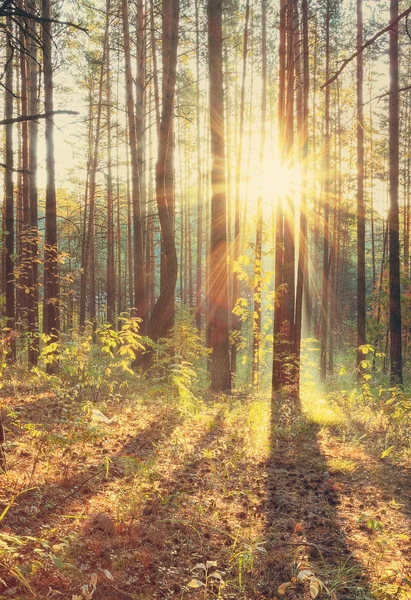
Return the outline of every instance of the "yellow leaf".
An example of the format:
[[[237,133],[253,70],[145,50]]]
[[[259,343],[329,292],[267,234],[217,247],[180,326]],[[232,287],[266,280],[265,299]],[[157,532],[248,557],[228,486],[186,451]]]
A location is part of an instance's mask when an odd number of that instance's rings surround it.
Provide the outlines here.
[[[285,595],[286,590],[291,586],[291,582],[287,582],[282,584],[281,584],[278,589],[278,593],[281,595]]]
[[[315,599],[319,594],[320,592],[320,585],[317,579],[311,579],[310,582],[310,594],[311,598]]]

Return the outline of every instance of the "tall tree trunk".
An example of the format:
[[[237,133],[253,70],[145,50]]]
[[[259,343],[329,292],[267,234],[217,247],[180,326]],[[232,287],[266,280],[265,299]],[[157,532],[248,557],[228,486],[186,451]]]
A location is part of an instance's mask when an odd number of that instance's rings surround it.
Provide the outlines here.
[[[44,284],[43,331],[50,336],[50,343],[56,342],[59,336],[60,320],[60,294],[58,260],[56,195],[55,178],[54,135],[54,124],[53,117],[46,119],[45,126],[46,158],[46,169],[47,173],[46,196],[45,231]],[[46,113],[53,111],[53,81],[51,9],[50,0],[42,0],[42,16],[45,20],[42,25],[43,29],[42,41],[43,46],[44,107]]]
[[[201,161],[202,151],[200,125],[200,113],[201,109],[200,102],[200,35],[199,12],[199,0],[195,0],[196,43],[196,105],[197,149],[197,230],[196,275],[196,307],[195,314],[197,331],[201,336],[202,326],[202,259],[203,237],[203,214],[202,191],[202,184]]]
[[[37,151],[38,145],[38,123],[34,120],[29,123],[29,202],[30,224],[30,244],[31,266],[29,276],[29,285],[30,291],[28,301],[28,327],[30,339],[28,359],[30,364],[36,365],[39,351],[38,321],[38,211],[37,173],[38,165]],[[29,110],[30,114],[36,114],[39,112],[38,107],[38,88],[39,82],[37,56],[37,44],[35,38],[30,41],[30,106]],[[32,0],[28,4],[29,11],[33,13],[36,11],[36,0]],[[32,26],[35,34],[37,28],[33,21]]]
[[[8,124],[5,128],[5,161],[7,168],[5,171],[5,228],[6,232],[5,241],[5,277],[6,309],[7,327],[10,333],[10,360],[14,361],[16,357],[16,351],[14,331],[15,327],[15,296],[14,265],[13,258],[15,245],[14,222],[14,196],[13,173],[14,158],[13,155],[13,124]],[[13,27],[13,22],[9,16],[6,21],[7,28],[6,70],[5,87],[5,118],[10,120],[13,116],[13,54],[11,34]]]
[[[246,3],[243,39],[242,74],[239,116],[239,128],[238,151],[236,163],[235,186],[236,184],[235,207],[234,232],[234,245],[233,260],[235,264],[238,261],[240,253],[241,209],[242,205],[241,200],[241,191],[244,137],[245,107],[246,77],[247,73],[248,33],[250,10],[250,0],[247,0]],[[241,322],[239,316],[233,312],[232,323],[232,327],[235,338],[235,342],[231,347],[231,371],[234,378],[236,374],[237,344],[241,329]],[[235,307],[239,294],[239,281],[238,274],[234,268],[233,274],[232,293],[232,299],[233,307]]]
[[[177,60],[180,0],[163,0],[162,8],[163,18],[163,52],[165,42],[168,49],[167,53],[163,53],[163,58],[166,62],[163,66],[163,86],[162,113],[158,146],[158,158],[156,166],[156,195],[162,240],[162,247],[164,254],[164,268],[159,297],[153,309],[148,326],[148,336],[155,341],[168,335],[174,319],[174,296],[178,270],[178,265],[174,233],[174,176],[173,153],[173,118]],[[152,356],[146,352],[143,362],[148,365]]]
[[[309,133],[308,128],[309,104],[309,56],[308,33],[308,0],[302,0],[302,17],[303,33],[302,48],[297,48],[298,56],[302,54],[303,62],[303,80],[299,79],[299,90],[302,85],[302,92],[298,94],[298,114],[301,114],[301,124],[299,128],[300,136],[300,144],[302,152],[302,184],[300,208],[299,249],[297,281],[296,298],[294,351],[296,364],[295,382],[296,392],[299,396],[301,345],[303,318],[303,305],[308,306],[308,260],[307,237],[307,199],[308,177],[308,153]],[[296,64],[300,66],[297,70],[301,71],[300,60]],[[307,313],[304,319],[309,320]]]
[[[321,311],[321,332],[320,365],[320,375],[321,381],[326,381],[327,359],[328,316],[329,278],[329,219],[330,197],[330,88],[327,84],[325,91],[325,133],[324,156],[324,219],[323,242],[323,275],[322,288]],[[327,0],[326,17],[326,57],[325,80],[328,81],[330,69],[330,30],[331,6],[330,0]]]
[[[295,287],[295,225],[294,200],[291,194],[291,190],[287,190],[284,207],[284,263],[283,267],[285,288],[282,295],[283,301],[283,325],[286,354],[285,359],[289,358],[294,349],[293,339],[294,335]],[[294,88],[295,76],[294,65],[295,61],[294,44],[294,0],[288,0],[287,21],[287,67],[286,76],[287,80],[286,91],[286,110],[284,140],[284,168],[290,171],[293,167],[293,155],[294,133],[293,129],[294,115]],[[290,378],[282,368],[282,379],[284,383],[291,383]]]
[[[147,234],[147,202],[145,172],[145,150],[146,110],[146,95],[145,91],[146,75],[146,25],[145,4],[144,0],[137,0],[136,5],[136,95],[136,128],[138,160],[139,192],[141,211],[142,243],[144,265],[146,264]],[[149,276],[144,266],[145,303],[145,313],[144,318],[146,324],[148,319],[148,282]]]
[[[113,324],[115,319],[115,264],[114,241],[114,226],[113,203],[112,157],[111,106],[111,80],[110,49],[110,42],[109,31],[107,31],[107,48],[106,69],[107,67],[106,82],[107,122],[107,272],[107,322]],[[110,0],[106,0],[106,8],[107,16],[110,15]]]
[[[105,71],[107,56],[109,21],[109,14],[107,11],[103,45],[103,51],[99,76],[97,108],[96,123],[92,145],[89,186],[88,199],[88,222],[83,223],[86,229],[86,234],[84,244],[83,267],[80,279],[80,328],[83,329],[85,325],[86,307],[87,281],[89,281],[89,314],[90,320],[95,326],[96,318],[96,298],[95,275],[95,210],[96,188],[96,177],[100,146],[102,110]],[[92,95],[89,100],[92,101]]]
[[[21,178],[21,195],[20,199],[22,210],[21,214],[20,233],[20,259],[19,288],[21,292],[20,299],[20,306],[23,331],[27,330],[28,324],[27,318],[28,300],[30,292],[30,278],[31,266],[29,237],[30,229],[30,217],[29,213],[30,191],[29,168],[29,125],[28,121],[23,121],[21,125],[21,165],[23,172]],[[21,85],[20,89],[21,107],[21,113],[24,117],[28,115],[28,108],[29,76],[27,58],[24,52],[20,52],[20,77]],[[21,47],[23,48],[26,42],[24,34],[22,29],[20,29],[19,36]]]
[[[390,322],[390,354],[391,362],[390,375],[391,385],[402,385],[403,378],[402,369],[402,338],[400,284],[400,259],[399,236],[399,105],[398,89],[399,85],[398,34],[398,0],[390,0],[390,18],[391,22],[390,37],[390,47],[389,51],[390,61],[389,129],[389,155],[390,163],[389,170],[390,192],[389,227],[389,268]]]
[[[122,0],[123,43],[124,47],[127,109],[128,128],[131,159],[131,170],[133,217],[134,251],[134,300],[135,316],[143,320],[142,328],[145,332],[146,324],[146,312],[144,270],[143,236],[139,173],[139,163],[136,128],[136,123],[134,111],[133,88],[133,79],[131,65],[131,54],[129,24],[128,4],[127,0]]]
[[[283,282],[283,245],[284,241],[283,224],[284,218],[282,204],[282,198],[278,197],[276,202],[275,221],[275,237],[274,296],[273,351],[272,389],[273,393],[281,388],[282,356],[282,342],[281,338],[282,334],[283,310],[281,294],[281,290]],[[282,161],[284,157],[285,107],[286,47],[286,21],[287,7],[286,0],[280,0],[280,21],[279,66],[279,85],[278,108],[278,127],[279,149],[280,160]]]
[[[226,196],[224,107],[222,49],[222,0],[208,0],[208,37],[210,92],[210,122],[212,166],[211,171],[212,196],[211,203],[210,270],[209,290],[210,306],[209,320],[210,328],[210,342],[212,350],[211,363],[211,389],[216,392],[223,392],[231,389],[231,378],[229,360],[229,337],[227,259],[227,219]]]
[[[252,379],[253,386],[258,388],[259,380],[259,359],[262,313],[261,315],[262,283],[262,249],[263,227],[263,183],[261,177],[260,184],[260,188],[257,203],[257,216],[254,277],[253,346]],[[261,70],[262,87],[261,98],[261,120],[260,143],[260,164],[263,171],[265,148],[266,126],[267,100],[267,29],[266,25],[267,15],[267,0],[261,0],[261,24],[262,30],[261,45]]]
[[[362,369],[361,364],[364,359],[364,353],[358,349],[366,343],[366,298],[365,245],[365,213],[364,190],[364,125],[363,102],[363,55],[361,51],[357,57],[357,368],[358,377],[361,378]],[[361,49],[363,42],[363,0],[357,0],[357,49]]]

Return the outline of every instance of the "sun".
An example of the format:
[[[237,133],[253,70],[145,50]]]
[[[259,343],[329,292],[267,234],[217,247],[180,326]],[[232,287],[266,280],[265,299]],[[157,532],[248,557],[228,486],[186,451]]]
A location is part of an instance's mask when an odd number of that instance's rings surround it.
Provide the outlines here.
[[[263,193],[266,198],[278,199],[293,198],[295,204],[299,204],[299,199],[300,195],[298,191],[301,187],[301,171],[298,165],[291,166],[286,163],[282,163],[277,157],[268,157],[264,162],[261,172],[261,182]]]

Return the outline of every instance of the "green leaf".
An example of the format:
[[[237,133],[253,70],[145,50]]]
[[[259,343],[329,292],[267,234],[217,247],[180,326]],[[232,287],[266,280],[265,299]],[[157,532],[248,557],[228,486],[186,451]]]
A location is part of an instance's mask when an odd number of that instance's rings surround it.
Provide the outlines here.
[[[51,560],[60,571],[64,570],[64,564],[62,560],[58,557],[54,555],[50,555]]]

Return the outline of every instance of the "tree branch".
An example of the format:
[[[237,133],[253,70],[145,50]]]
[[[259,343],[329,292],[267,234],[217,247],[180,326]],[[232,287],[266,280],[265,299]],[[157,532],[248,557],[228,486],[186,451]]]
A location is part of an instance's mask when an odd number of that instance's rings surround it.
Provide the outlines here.
[[[26,173],[30,174],[30,171],[27,171],[23,169],[17,169],[9,167],[8,165],[4,163],[0,163],[0,168],[13,172],[22,173]]]
[[[348,58],[343,61],[340,67],[330,79],[321,86],[321,89],[323,89],[334,82],[336,80],[346,67],[349,64],[360,54],[367,48],[370,46],[380,37],[391,30],[393,26],[400,22],[402,19],[407,17],[411,12],[411,6],[398,16],[398,18],[387,26],[376,33],[373,37],[368,40],[354,53]]]
[[[52,116],[61,114],[70,115],[78,115],[79,113],[78,111],[64,110],[56,110],[52,111],[47,111],[49,112],[33,115],[26,115],[13,118],[6,119],[0,120],[0,126],[5,125],[17,123],[27,121],[31,121],[41,119],[46,119]]]

